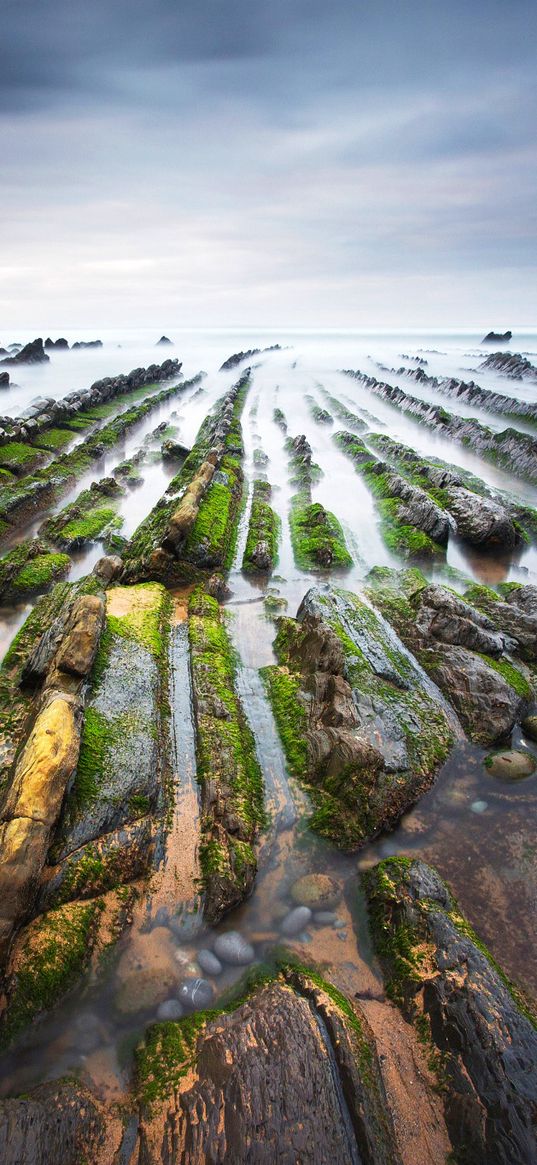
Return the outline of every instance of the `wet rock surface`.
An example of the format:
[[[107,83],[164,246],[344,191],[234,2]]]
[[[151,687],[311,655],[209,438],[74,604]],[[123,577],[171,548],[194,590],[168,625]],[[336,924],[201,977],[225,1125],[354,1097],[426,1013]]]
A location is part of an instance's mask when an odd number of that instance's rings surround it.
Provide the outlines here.
[[[528,681],[507,655],[507,643],[511,649],[511,641],[496,630],[498,624],[443,586],[426,585],[426,579],[410,572],[400,574],[387,568],[371,572],[369,591],[372,600],[394,625],[408,648],[412,651],[455,709],[466,731],[472,739],[485,745],[504,740],[526,712],[531,691]]]
[[[348,370],[347,374],[369,389],[376,396],[392,404],[403,412],[424,422],[427,426],[458,443],[472,447],[477,453],[501,465],[508,465],[511,471],[533,483],[537,483],[537,438],[512,428],[507,428],[498,434],[476,419],[462,417],[439,406],[412,396],[400,388],[378,380],[373,376]]]
[[[255,956],[254,950],[250,943],[237,931],[230,931],[218,936],[215,941],[214,948],[214,952],[218,959],[226,963],[237,966],[245,966],[251,963]]]
[[[194,1162],[254,1161],[258,1163],[307,1161],[319,1165],[331,1160],[345,1165],[364,1163],[387,1165],[399,1161],[375,1053],[364,1019],[349,1020],[323,990],[304,977],[294,976],[292,985],[278,982],[261,989],[235,1011],[210,1022],[197,1041],[194,1076],[153,1106],[153,1113],[144,1116],[141,1129],[141,1159],[149,1165],[170,1161],[170,1152]],[[199,1121],[200,1110],[206,1117]]]
[[[455,724],[437,691],[433,689],[397,639],[371,609],[347,591],[311,589],[298,610],[297,621],[281,620],[275,646],[282,667],[291,671],[294,697],[301,711],[307,754],[301,772],[318,792],[324,830],[340,845],[357,846],[395,820],[432,780],[439,761],[448,753]],[[284,745],[286,741],[286,705],[282,703],[282,685],[290,687],[284,673],[266,669],[267,680]]]
[[[0,1156],[4,1165],[21,1165],[26,1162],[36,1165],[49,1165],[61,1161],[63,1165],[77,1165],[91,1153],[99,1153],[106,1141],[106,1126],[98,1104],[88,1091],[74,1081],[54,1084],[46,1084],[35,1090],[30,1098],[0,1100]]]
[[[423,1012],[429,1026],[431,1041],[442,1057],[439,1067],[446,1082],[445,1112],[455,1149],[464,1153],[466,1160],[474,1164],[509,1165],[515,1160],[528,1165],[536,1158],[535,1124],[537,1113],[537,1030],[461,916],[446,886],[432,868],[419,861],[390,859],[364,876],[377,947],[394,995],[410,1017]]]

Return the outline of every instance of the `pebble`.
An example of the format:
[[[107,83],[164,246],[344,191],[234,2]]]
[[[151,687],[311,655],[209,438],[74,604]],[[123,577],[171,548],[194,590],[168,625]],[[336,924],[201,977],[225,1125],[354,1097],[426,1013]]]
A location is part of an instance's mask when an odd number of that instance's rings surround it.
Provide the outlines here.
[[[532,775],[537,767],[537,760],[531,753],[513,749],[507,749],[500,752],[494,753],[485,759],[485,765],[489,773],[502,779],[516,781]]]
[[[313,915],[313,922],[318,925],[323,926],[332,926],[337,920],[337,916],[334,912],[328,911],[316,911]]]
[[[484,800],[477,800],[471,803],[470,808],[474,813],[481,814],[485,812],[488,807],[488,803]]]
[[[178,991],[179,1000],[192,1008],[201,1009],[208,1008],[213,1001],[214,991],[212,986],[206,979],[200,978],[185,979]]]
[[[292,884],[290,895],[295,904],[308,907],[314,910],[324,909],[330,910],[337,904],[341,897],[341,889],[335,880],[325,874],[311,873],[302,876]]]
[[[312,913],[311,909],[305,906],[297,906],[286,915],[281,924],[281,932],[288,937],[298,935],[312,919]]]
[[[214,943],[214,951],[217,957],[227,963],[232,965],[239,966],[247,965],[253,961],[255,957],[255,953],[253,948],[238,931],[230,931],[218,936]]]
[[[157,1010],[157,1018],[162,1021],[177,1020],[184,1016],[184,1009],[181,1003],[176,999],[170,998],[160,1004]]]
[[[202,971],[206,974],[213,976],[217,976],[221,974],[223,967],[220,961],[213,952],[207,949],[200,949],[197,954],[197,961]]]
[[[338,918],[333,924],[333,928],[336,930],[340,930],[345,928],[346,924],[344,920]]]
[[[346,941],[347,939],[347,932],[345,931],[340,930],[337,935],[337,938],[342,941]]]

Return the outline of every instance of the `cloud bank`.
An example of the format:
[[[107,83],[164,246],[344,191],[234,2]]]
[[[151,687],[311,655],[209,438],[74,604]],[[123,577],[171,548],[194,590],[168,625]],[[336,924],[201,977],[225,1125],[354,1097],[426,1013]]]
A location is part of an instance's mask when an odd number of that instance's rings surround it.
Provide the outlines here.
[[[408,5],[382,0],[374,6],[361,0],[274,0],[270,3],[240,0],[96,0],[90,5],[80,0],[4,0],[4,33],[0,45],[1,272],[0,315],[3,330],[35,322],[43,327],[142,324],[174,326],[277,325],[368,327],[535,323],[536,175],[534,50],[537,14],[534,2],[409,0]]]

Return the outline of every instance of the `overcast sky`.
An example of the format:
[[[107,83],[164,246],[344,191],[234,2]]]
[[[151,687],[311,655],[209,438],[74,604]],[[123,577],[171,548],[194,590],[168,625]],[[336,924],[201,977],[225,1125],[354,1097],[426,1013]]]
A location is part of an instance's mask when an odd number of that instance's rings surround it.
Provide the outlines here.
[[[536,96],[537,4],[532,0],[128,0],[3,0],[0,45],[0,267],[0,332],[32,324],[40,329],[123,325],[186,326],[506,326],[537,323],[535,266],[537,205]]]

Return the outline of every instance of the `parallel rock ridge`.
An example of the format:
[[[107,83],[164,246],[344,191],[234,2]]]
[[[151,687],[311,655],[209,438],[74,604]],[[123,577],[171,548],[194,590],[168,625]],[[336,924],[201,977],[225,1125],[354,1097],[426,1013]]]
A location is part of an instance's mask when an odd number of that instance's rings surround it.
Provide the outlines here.
[[[431,584],[417,571],[399,572],[386,568],[374,568],[368,577],[368,593],[371,600],[393,624],[401,638],[456,710],[463,726],[470,738],[483,745],[502,742],[509,736],[515,724],[523,719],[532,699],[532,676],[523,661],[537,658],[537,587],[517,586],[510,590],[506,604],[496,595],[492,605],[485,600],[487,613],[475,606],[474,591],[470,588],[467,601],[444,587]],[[478,587],[476,597],[482,606]],[[488,612],[493,609],[494,619]]]
[[[319,843],[282,813],[269,822],[263,785],[282,756],[261,751],[273,727],[258,677],[237,655],[222,602],[235,589],[240,604],[259,574],[257,601],[277,560],[280,523],[260,435],[252,428],[255,476],[242,564],[235,548],[246,499],[242,416],[252,377],[248,367],[206,416],[190,451],[159,425],[174,474],[165,492],[127,544],[124,538],[78,583],[59,582],[37,601],[0,667],[0,703],[3,719],[0,825],[0,1047],[11,1069],[31,1028],[55,1010],[38,1048],[64,1055],[66,1030],[56,1026],[62,1001],[73,1004],[86,1081],[103,1066],[117,1029],[124,1047],[145,1028],[122,1117],[87,1086],[64,1080],[0,1102],[0,1156],[4,1165],[81,1165],[242,1164],[441,1165],[452,1141],[453,1159],[472,1165],[535,1165],[537,1035],[528,1008],[473,933],[437,872],[420,862],[397,857],[370,868],[360,889],[354,866]],[[327,582],[306,591],[294,618],[276,618],[275,663],[261,670],[290,773],[310,797],[312,829],[338,848],[354,853],[396,822],[429,787],[457,741],[506,746],[518,725],[534,740],[537,588],[528,584],[472,585],[442,563],[449,538],[508,555],[537,535],[537,514],[479,479],[374,431],[379,422],[362,407],[356,413],[317,385],[308,405],[313,423],[346,426],[335,438],[375,498],[385,544],[408,568],[374,567],[358,595]],[[6,527],[58,497],[88,465],[97,447],[110,448],[146,411],[202,379],[172,386],[113,420],[45,469],[43,460],[63,446],[62,423],[51,429],[52,402],[38,402],[39,440],[8,441],[0,455]],[[0,595],[26,595],[62,576],[72,550],[112,529],[123,482],[138,475],[137,454],[45,520],[37,538],[22,540],[0,565]],[[287,455],[293,488],[289,521],[295,563],[309,573],[353,565],[336,517],[313,500],[321,473],[305,433],[285,441],[287,417],[275,406],[273,435]],[[512,440],[355,373],[365,387],[458,440],[504,455]],[[371,932],[389,998],[362,984],[361,969],[348,956],[353,917],[364,925],[364,888]],[[520,778],[533,772],[530,751],[505,749],[487,760],[493,782],[518,758]],[[93,402],[72,402],[71,433],[88,428],[92,403],[113,399],[117,389],[107,379]],[[418,557],[437,563],[441,579],[457,578],[463,594],[407,565]],[[522,435],[508,429],[526,477],[532,454]],[[286,610],[287,598],[267,586],[265,612]],[[259,353],[236,353],[222,367],[229,370]],[[182,880],[178,851],[188,849],[189,879]],[[261,892],[251,904],[258,864],[264,862]],[[303,965],[309,943],[323,969]],[[215,934],[209,930],[239,906],[241,910]],[[76,1012],[76,992],[84,993],[88,1011]],[[364,969],[369,984],[379,976],[377,963]],[[404,1062],[410,1080],[398,1093]]]
[[[446,1117],[457,1154],[472,1165],[511,1165],[515,1161],[528,1164],[536,1159],[537,1087],[537,1032],[534,1018],[526,1014],[515,994],[458,911],[455,901],[435,871],[421,862],[394,858],[382,863],[364,876],[377,950],[386,973],[392,996],[419,1026],[437,1052],[437,1069],[443,1081]]]
[[[524,418],[537,423],[537,404],[480,387],[473,380],[466,382],[455,377],[439,377],[426,374],[422,368],[402,368],[389,370],[399,375],[406,375],[417,383],[426,384],[436,391],[448,397],[457,399],[500,415],[505,414],[518,418]],[[537,370],[523,357],[500,353],[490,355],[480,366],[483,370],[493,369],[519,379],[534,374],[537,379]]]
[[[423,421],[426,425],[441,432],[458,443],[472,446],[480,455],[501,465],[508,465],[512,473],[537,484],[537,439],[510,427],[497,434],[474,418],[464,418],[448,412],[443,408],[407,394],[404,390],[386,383],[359,371],[345,370],[346,374],[355,379],[370,390],[375,395],[392,404],[403,412]]]
[[[305,597],[295,620],[281,618],[275,646],[281,667],[264,669],[264,675],[290,768],[309,784],[316,809],[310,824],[343,848],[356,848],[392,824],[432,781],[436,768],[447,755],[453,737],[454,723],[442,699],[374,610],[351,593],[340,590],[320,591],[312,588]]]
[[[55,424],[67,421],[83,409],[101,404],[122,394],[144,386],[164,381],[179,376],[182,364],[176,359],[168,359],[159,365],[154,364],[144,368],[136,368],[127,374],[104,378],[95,382],[87,389],[73,391],[58,399],[48,398],[36,398],[19,417],[0,417],[0,446],[13,439],[26,438],[37,434]]]

